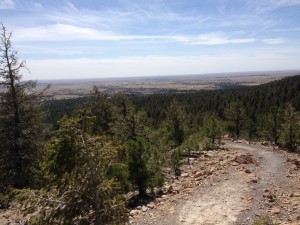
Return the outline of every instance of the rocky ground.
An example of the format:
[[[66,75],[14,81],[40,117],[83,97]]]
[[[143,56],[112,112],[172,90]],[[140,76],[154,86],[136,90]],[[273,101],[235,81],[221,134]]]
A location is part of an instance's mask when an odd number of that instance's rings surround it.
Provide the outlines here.
[[[153,224],[162,225],[173,224],[222,225],[231,224],[246,225],[251,224],[262,215],[268,215],[280,224],[300,225],[300,156],[294,153],[290,153],[257,144],[226,142],[226,146],[229,150],[210,151],[191,161],[191,166],[186,165],[182,167],[183,171],[180,177],[172,177],[163,187],[164,193],[162,196],[147,204],[139,206],[130,212],[130,224]]]
[[[290,153],[255,143],[226,141],[223,150],[204,152],[197,157],[190,159],[190,165],[186,164],[182,166],[181,176],[175,177],[170,169],[164,170],[168,181],[164,184],[162,195],[153,200],[150,199],[132,208],[130,212],[130,224],[139,225],[143,224],[172,225],[180,224],[185,225],[191,224],[200,225],[225,225],[230,224],[249,225],[262,215],[269,215],[278,223],[284,225],[300,225],[300,154]],[[12,208],[8,210],[0,212],[0,224],[25,224],[17,208]]]

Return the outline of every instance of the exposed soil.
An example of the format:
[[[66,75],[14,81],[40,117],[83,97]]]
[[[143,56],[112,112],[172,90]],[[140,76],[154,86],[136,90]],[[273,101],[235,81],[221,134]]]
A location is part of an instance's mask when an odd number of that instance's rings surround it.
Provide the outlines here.
[[[295,163],[300,159],[298,154],[288,153],[259,145],[240,143],[226,142],[226,146],[231,151],[212,152],[209,161],[195,160],[190,171],[185,171],[185,173],[189,173],[189,177],[179,178],[182,184],[189,178],[194,181],[195,170],[214,168],[212,174],[203,178],[199,183],[195,183],[194,187],[187,191],[186,188],[177,193],[166,191],[166,196],[161,200],[157,201],[153,209],[133,211],[131,221],[132,224],[158,224],[156,225],[178,224],[189,225],[187,224],[208,225],[251,224],[261,215],[266,214],[272,217],[281,224],[291,224],[296,225],[300,224],[300,202],[299,169]],[[177,186],[180,184],[172,182],[171,186]],[[171,184],[167,184],[167,189],[170,185]],[[248,161],[242,161],[248,158]]]

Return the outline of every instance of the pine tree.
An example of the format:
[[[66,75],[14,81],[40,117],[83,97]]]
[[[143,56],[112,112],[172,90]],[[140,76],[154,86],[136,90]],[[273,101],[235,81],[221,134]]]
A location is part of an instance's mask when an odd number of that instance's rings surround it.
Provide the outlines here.
[[[45,157],[45,169],[50,185],[46,189],[33,192],[24,191],[25,198],[28,203],[28,210],[33,208],[38,214],[31,221],[32,224],[93,224],[97,225],[104,224],[124,224],[127,220],[125,204],[125,199],[121,196],[122,190],[117,178],[111,175],[110,171],[114,168],[127,166],[119,162],[118,153],[120,146],[116,140],[106,136],[91,136],[91,132],[95,118],[87,108],[79,112],[78,116],[71,118],[64,117],[60,122],[60,127],[53,139],[47,147],[47,154]]]
[[[138,186],[139,194],[141,196],[146,194],[146,189],[148,186],[150,175],[149,171],[147,167],[147,163],[148,159],[150,146],[140,139],[136,140],[133,140],[129,141],[128,146],[128,165],[130,173],[130,179],[134,185]]]
[[[148,118],[146,114],[143,110],[137,111],[132,102],[124,95],[119,93],[115,95],[113,100],[115,104],[114,127],[114,131],[116,135],[127,144],[128,155],[127,162],[130,182],[139,190],[139,195],[146,195],[146,188],[152,188],[156,186],[161,186],[163,183],[163,178],[161,168],[162,163],[161,156],[159,149],[155,148],[156,144],[151,134],[152,132],[149,126]]]
[[[227,108],[225,109],[225,113],[226,117],[229,122],[229,130],[234,132],[237,139],[241,138],[240,137],[241,132],[243,124],[245,117],[245,111],[243,106],[241,102],[239,101],[235,102],[231,102]]]
[[[172,147],[176,147],[181,145],[187,137],[187,132],[188,134],[187,127],[187,114],[183,107],[174,99],[173,99],[168,108],[166,114],[166,118],[161,124],[161,129],[163,134],[162,138],[166,139],[166,142],[168,146]]]
[[[216,139],[221,137],[222,131],[221,121],[217,118],[215,114],[211,114],[204,117],[203,128],[204,133],[206,137],[210,138],[213,144],[214,144]]]
[[[43,143],[44,131],[44,114],[41,108],[40,94],[33,93],[37,83],[33,81],[21,81],[22,77],[21,70],[26,68],[26,61],[18,61],[17,52],[13,49],[11,40],[12,33],[7,32],[6,28],[1,24],[0,37],[0,76],[2,80],[1,84],[0,103],[0,171],[1,185],[19,188],[33,186],[37,183],[39,152]]]
[[[280,137],[279,141],[287,150],[291,151],[295,151],[297,147],[300,143],[300,117],[299,112],[296,112],[294,107],[289,103],[285,106],[284,113],[282,128],[282,132],[280,133]]]
[[[148,118],[146,114],[143,110],[138,111],[135,107],[130,99],[126,96],[122,94],[119,93],[113,96],[114,107],[114,116],[113,127],[112,129],[115,135],[116,135],[125,141],[133,140],[137,140],[140,136],[142,138],[147,139],[147,134],[149,131],[149,123]]]
[[[280,133],[282,128],[281,125],[283,122],[283,113],[281,108],[277,107],[271,107],[269,111],[263,115],[260,116],[260,131],[262,134],[262,136],[266,138],[272,142],[276,145],[280,144],[279,143],[279,141]]]
[[[93,131],[94,134],[111,134],[112,132],[112,127],[114,118],[113,117],[113,106],[110,100],[109,94],[99,91],[99,89],[95,86],[94,85],[92,93],[93,97],[91,102],[92,112],[96,119],[94,124]]]

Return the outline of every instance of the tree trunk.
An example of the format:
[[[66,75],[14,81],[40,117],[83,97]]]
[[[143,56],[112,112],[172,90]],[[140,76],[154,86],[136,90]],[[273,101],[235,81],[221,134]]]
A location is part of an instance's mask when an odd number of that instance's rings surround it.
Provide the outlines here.
[[[16,79],[13,73],[12,65],[12,61],[10,59],[8,51],[9,50],[8,41],[10,40],[5,40],[5,58],[8,70],[7,73],[8,71],[9,82],[8,82],[11,92],[11,100],[13,104],[14,126],[14,134],[13,132],[14,145],[13,150],[14,148],[15,165],[14,165],[16,172],[16,176],[14,180],[14,187],[19,188],[24,186],[26,182],[26,177],[23,173],[23,159],[21,149],[19,143],[19,142],[21,138],[21,133],[20,129],[21,124],[20,111],[15,83],[15,79]]]
[[[92,162],[94,162],[91,155],[91,151],[90,150],[88,141],[86,137],[86,123],[85,118],[83,118],[82,127],[83,132],[82,137],[82,141],[84,145],[85,150],[86,158],[89,163],[89,170],[90,170],[93,192],[93,198],[92,202],[93,202],[92,206],[95,212],[95,221],[94,225],[101,225],[100,203],[100,200],[98,186],[100,182],[98,178],[97,177],[97,171],[96,173],[97,166]]]

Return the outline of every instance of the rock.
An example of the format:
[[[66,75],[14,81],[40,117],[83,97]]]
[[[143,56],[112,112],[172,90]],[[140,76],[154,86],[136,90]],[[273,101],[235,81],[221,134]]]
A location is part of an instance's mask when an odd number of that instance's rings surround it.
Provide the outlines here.
[[[238,166],[240,164],[236,162],[233,162],[232,165],[234,166]]]
[[[154,203],[151,203],[147,204],[147,207],[151,209],[152,209],[156,206],[155,205]]]
[[[202,178],[204,177],[199,177],[194,179],[196,180],[194,181],[198,182],[204,179]]]
[[[252,164],[256,163],[256,160],[249,154],[245,155],[236,156],[234,160],[233,161],[238,163],[239,164]]]
[[[7,225],[25,225],[29,223],[26,222],[18,221],[16,222],[11,222],[4,224]]]
[[[136,206],[138,207],[135,209],[140,210],[143,208],[141,206]]]
[[[280,214],[281,210],[279,207],[275,207],[277,208],[274,208],[270,211],[274,214]]]
[[[245,169],[245,173],[249,173],[248,174],[252,173],[249,169]]]
[[[192,188],[193,186],[193,184],[191,183],[184,183],[183,186],[185,188]]]
[[[173,192],[178,193],[179,193],[179,192],[182,188],[182,186],[180,185],[175,185],[177,186],[173,186]]]
[[[171,185],[165,185],[164,188],[165,191],[169,193],[171,193],[173,189],[173,186]]]
[[[138,210],[131,210],[129,214],[131,216],[135,216],[139,214],[141,212]]]
[[[194,158],[190,158],[188,159],[191,164],[194,163],[195,158],[194,160]]]
[[[149,209],[148,208],[147,206],[142,206],[142,211],[145,212]]]
[[[250,180],[250,182],[255,183],[259,182],[258,181],[258,178],[256,177],[251,177]]]
[[[300,167],[300,160],[295,160],[294,163],[299,169]]]
[[[192,192],[194,190],[191,188],[187,188],[186,187],[185,192]]]
[[[182,218],[180,218],[179,220],[180,222],[184,222],[186,221]]]
[[[29,224],[25,221],[18,221],[14,223],[8,223],[8,225],[25,225]]]
[[[296,197],[300,197],[300,193],[293,193],[293,196]]]
[[[182,172],[181,177],[183,177],[185,178],[189,176],[189,173],[183,173]]]
[[[196,172],[194,176],[194,178],[198,178],[204,175],[203,174],[202,172]]]
[[[262,195],[264,196],[262,197],[267,198],[271,200],[274,200],[276,197],[276,195],[269,192]]]

